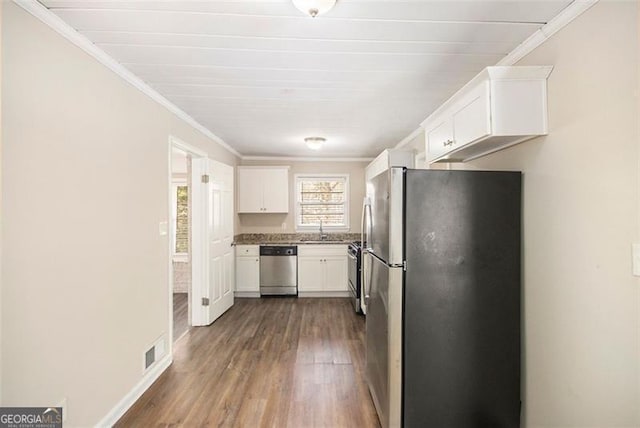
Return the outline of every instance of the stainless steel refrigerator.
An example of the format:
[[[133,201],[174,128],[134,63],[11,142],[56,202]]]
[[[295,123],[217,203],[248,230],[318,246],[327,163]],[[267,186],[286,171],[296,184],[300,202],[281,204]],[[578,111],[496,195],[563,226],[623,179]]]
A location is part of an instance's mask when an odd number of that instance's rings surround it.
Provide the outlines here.
[[[418,170],[392,167],[389,172],[374,177],[368,184],[372,193],[365,211],[367,218],[363,246],[369,267],[364,279],[364,293],[367,300],[366,334],[367,380],[382,427],[460,428],[481,427],[518,427],[520,419],[521,174],[517,172]]]

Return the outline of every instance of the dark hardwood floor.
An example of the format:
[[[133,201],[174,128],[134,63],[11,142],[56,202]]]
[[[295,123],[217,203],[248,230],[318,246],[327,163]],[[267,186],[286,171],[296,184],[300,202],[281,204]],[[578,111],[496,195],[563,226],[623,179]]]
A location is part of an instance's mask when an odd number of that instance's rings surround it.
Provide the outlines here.
[[[173,339],[175,343],[190,327],[188,323],[188,293],[173,293]]]
[[[260,299],[237,299],[233,307],[209,327],[193,327],[175,345],[173,364],[117,423],[118,427],[163,426],[270,427],[380,427],[365,381],[364,319],[354,313],[349,299],[264,298]]]

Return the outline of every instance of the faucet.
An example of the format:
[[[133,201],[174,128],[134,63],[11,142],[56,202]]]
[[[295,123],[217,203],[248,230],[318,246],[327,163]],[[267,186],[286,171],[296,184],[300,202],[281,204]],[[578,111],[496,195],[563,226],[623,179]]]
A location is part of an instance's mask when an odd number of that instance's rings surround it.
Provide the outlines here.
[[[320,240],[325,240],[328,238],[328,234],[324,233],[323,230],[323,222],[321,218],[320,220],[320,231],[319,229],[320,235]]]

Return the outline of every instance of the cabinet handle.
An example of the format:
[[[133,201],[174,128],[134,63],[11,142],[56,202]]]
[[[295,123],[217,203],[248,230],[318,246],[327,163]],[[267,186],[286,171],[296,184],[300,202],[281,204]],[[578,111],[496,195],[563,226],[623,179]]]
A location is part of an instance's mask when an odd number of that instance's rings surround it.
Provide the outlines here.
[[[452,140],[448,140],[444,142],[443,141],[443,146],[445,147],[450,146],[454,144],[454,141]]]

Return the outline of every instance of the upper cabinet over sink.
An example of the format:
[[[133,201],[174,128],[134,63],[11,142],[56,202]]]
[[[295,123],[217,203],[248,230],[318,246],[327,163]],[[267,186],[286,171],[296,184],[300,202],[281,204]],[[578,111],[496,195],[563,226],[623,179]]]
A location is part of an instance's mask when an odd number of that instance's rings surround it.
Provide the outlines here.
[[[553,66],[489,66],[455,94],[421,124],[425,131],[427,157],[429,162],[462,162],[471,160],[534,137],[548,134],[547,113],[547,78]]]
[[[238,193],[238,213],[287,213],[289,210],[289,167],[285,166],[238,166],[237,171]]]

